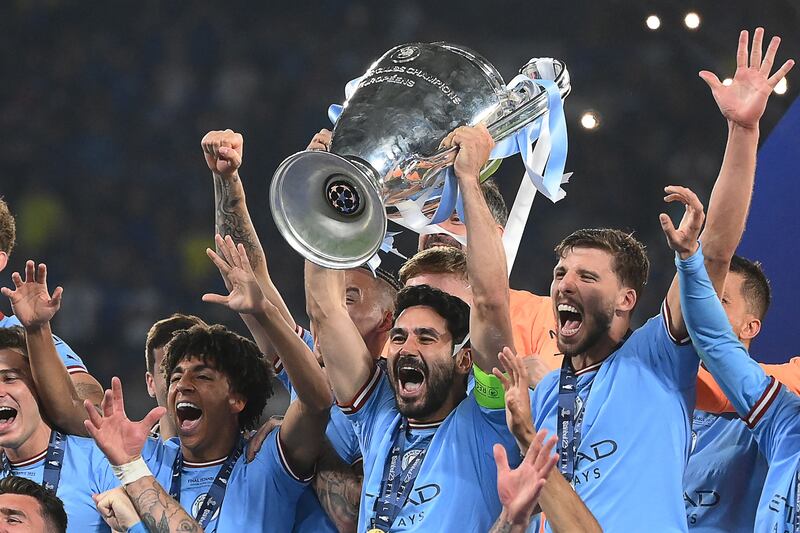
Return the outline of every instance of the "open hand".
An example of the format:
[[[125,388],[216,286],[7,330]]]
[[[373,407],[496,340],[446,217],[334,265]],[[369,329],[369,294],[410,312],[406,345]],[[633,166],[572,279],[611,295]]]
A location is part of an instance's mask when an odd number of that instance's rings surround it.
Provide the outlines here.
[[[204,302],[220,304],[240,314],[253,314],[262,310],[265,299],[264,295],[257,281],[242,243],[236,245],[229,235],[223,239],[218,233],[215,237],[217,247],[223,257],[209,248],[205,252],[218,268],[229,291],[227,296],[210,293],[201,296]]]
[[[156,407],[149,412],[142,421],[136,422],[131,421],[125,413],[122,386],[119,378],[113,377],[111,390],[106,390],[101,405],[102,416],[88,399],[83,402],[88,414],[88,419],[84,421],[86,429],[97,445],[106,456],[111,464],[117,466],[129,463],[141,456],[142,450],[152,427],[166,412],[165,407]]]
[[[557,461],[557,456],[552,451],[557,440],[554,436],[545,443],[547,432],[543,430],[535,438],[533,444],[528,449],[522,462],[518,468],[512,470],[509,465],[505,448],[499,444],[494,445],[494,455],[497,468],[497,487],[500,500],[512,524],[527,526],[531,515],[537,504],[539,496],[549,475]]]
[[[668,186],[664,189],[667,194],[664,199],[665,202],[679,201],[685,205],[685,212],[678,228],[674,227],[670,218],[664,212],[659,215],[660,222],[670,248],[678,253],[682,259],[686,259],[695,253],[699,245],[698,240],[705,217],[702,204],[694,192],[685,187],[677,186]]]
[[[239,167],[241,166],[243,157],[243,138],[241,134],[237,133],[229,129],[208,132],[201,141],[201,145],[209,168],[214,174],[227,179],[237,175]]]
[[[757,128],[759,121],[765,110],[769,96],[777,84],[794,67],[794,59],[787,60],[771,77],[770,74],[781,39],[776,36],[772,38],[765,54],[762,59],[763,28],[756,28],[748,58],[748,47],[749,33],[744,29],[740,34],[737,55],[737,68],[731,84],[726,87],[713,72],[702,71],[698,74],[709,86],[722,114],[729,122],[748,129]]]
[[[503,374],[499,369],[494,368],[492,372],[502,383],[505,393],[505,404],[507,424],[522,451],[526,450],[534,439],[536,432],[533,424],[530,404],[529,387],[529,379],[526,368],[519,357],[512,352],[509,348],[505,347],[503,351],[497,355],[507,375]]]
[[[40,263],[37,268],[32,260],[26,262],[24,283],[18,271],[12,274],[12,280],[15,286],[15,291],[5,287],[1,289],[3,295],[9,298],[15,315],[24,327],[29,329],[40,327],[51,320],[60,307],[63,290],[60,286],[55,289],[52,296],[49,294],[46,281],[47,273],[47,265]]]

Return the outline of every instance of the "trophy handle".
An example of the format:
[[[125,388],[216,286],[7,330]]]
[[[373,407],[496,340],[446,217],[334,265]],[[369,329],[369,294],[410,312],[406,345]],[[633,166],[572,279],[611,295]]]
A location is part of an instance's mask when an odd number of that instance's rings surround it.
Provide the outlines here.
[[[548,111],[548,94],[534,83],[533,79],[552,78],[559,88],[562,100],[568,95],[571,89],[569,74],[563,62],[549,58],[534,58],[520,69],[520,73],[526,75],[529,79],[515,87],[511,95],[512,106],[516,101],[516,107],[510,112],[488,125],[487,129],[496,143],[501,141],[542,116]],[[457,153],[457,147],[442,149],[427,157],[419,156],[407,160],[401,169],[405,177],[417,173],[421,178],[422,188],[430,186],[435,182],[436,176],[441,170],[453,164]],[[490,160],[481,172],[481,182],[489,178],[494,172],[499,164],[496,160]]]

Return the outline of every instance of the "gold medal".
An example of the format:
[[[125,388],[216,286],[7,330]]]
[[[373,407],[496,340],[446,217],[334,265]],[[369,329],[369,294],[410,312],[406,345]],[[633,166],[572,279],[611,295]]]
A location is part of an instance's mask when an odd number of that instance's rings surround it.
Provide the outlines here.
[[[370,530],[366,532],[368,533],[386,533],[382,530],[377,528],[374,528]]]

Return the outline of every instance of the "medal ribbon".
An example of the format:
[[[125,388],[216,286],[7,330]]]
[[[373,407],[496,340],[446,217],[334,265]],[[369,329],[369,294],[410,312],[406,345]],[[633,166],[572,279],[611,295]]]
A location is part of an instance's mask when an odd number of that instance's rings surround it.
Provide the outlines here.
[[[66,444],[66,435],[60,431],[53,429],[51,435],[45,459],[42,486],[56,492],[59,485]],[[13,475],[12,467],[6,455],[2,453],[2,468],[5,475]]]
[[[226,491],[231,474],[236,462],[243,452],[244,448],[244,440],[240,438],[237,446],[228,457],[222,466],[206,495],[202,505],[194,518],[200,523],[201,527],[205,529],[224,501]],[[183,457],[180,450],[173,465],[170,494],[176,501],[180,502],[181,484],[181,473],[183,469]]]
[[[388,532],[408,499],[431,441],[433,435],[426,436],[416,445],[405,453],[406,437],[408,430],[408,422],[404,419],[395,430],[392,447],[384,467],[380,492],[374,507],[375,515],[372,521],[372,527],[379,531]],[[418,452],[409,461],[405,468],[402,467],[402,458],[405,454],[416,450]]]

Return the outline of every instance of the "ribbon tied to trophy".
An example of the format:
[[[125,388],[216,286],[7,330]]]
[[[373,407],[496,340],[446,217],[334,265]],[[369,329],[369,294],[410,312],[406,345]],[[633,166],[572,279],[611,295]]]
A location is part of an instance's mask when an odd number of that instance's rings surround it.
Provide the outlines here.
[[[396,233],[386,233],[386,221],[391,220],[418,233],[448,233],[463,243],[464,239],[438,226],[455,212],[464,220],[463,207],[452,165],[457,149],[439,149],[439,142],[457,126],[485,123],[496,144],[480,177],[483,182],[498,168],[500,160],[519,153],[526,169],[503,235],[510,273],[536,191],[556,203],[566,195],[561,186],[570,176],[563,174],[568,146],[562,100],[570,93],[569,74],[562,62],[549,58],[531,59],[507,85],[491,64],[470,49],[444,43],[414,43],[393,48],[376,61],[362,77],[350,81],[345,88],[345,105],[331,105],[327,114],[335,125],[329,152],[301,152],[285,159],[274,175],[270,191],[270,203],[277,227],[292,247],[311,261],[330,268],[349,268],[366,263],[373,269],[378,265],[377,250],[395,251],[392,241]]]

